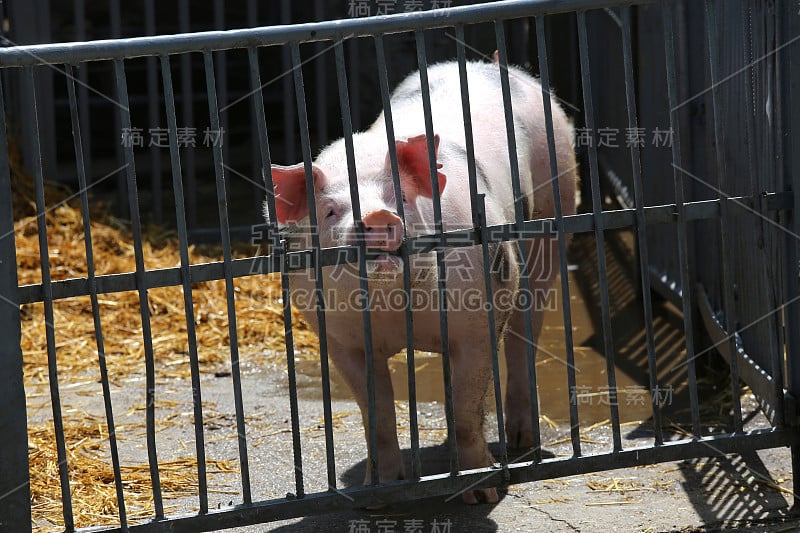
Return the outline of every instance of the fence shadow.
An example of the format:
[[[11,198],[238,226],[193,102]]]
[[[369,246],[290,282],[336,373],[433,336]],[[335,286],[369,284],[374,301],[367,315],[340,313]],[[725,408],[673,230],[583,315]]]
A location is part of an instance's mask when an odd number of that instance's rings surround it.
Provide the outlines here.
[[[615,367],[643,386],[649,388],[649,365],[640,282],[636,269],[636,258],[633,251],[633,234],[628,230],[606,231],[605,249],[608,275],[611,325],[615,351]],[[657,383],[663,418],[662,426],[665,431],[686,432],[691,426],[691,407],[689,391],[685,336],[682,311],[654,292],[652,296],[653,329],[657,374]],[[732,401],[729,367],[715,350],[707,350],[708,340],[696,330],[695,334],[697,383],[700,415],[705,431],[712,433],[724,433],[732,431]],[[583,297],[587,302],[597,302],[590,315],[595,333],[585,340],[585,344],[603,354],[603,344],[599,286],[597,271],[597,249],[592,235],[577,235],[570,259],[577,267],[575,279]],[[627,435],[629,439],[653,437],[652,417]]]
[[[634,247],[634,234],[627,230],[605,232],[605,250],[610,308],[610,327],[613,335],[615,364],[618,372],[623,372],[639,385],[649,389],[649,364],[645,330],[644,313]],[[681,424],[690,408],[683,322],[680,310],[654,294],[652,304],[653,310],[653,337],[655,346],[658,390],[649,394],[658,394],[664,416],[664,424],[669,427],[673,422]],[[583,299],[588,303],[589,315],[594,332],[582,343],[603,354],[603,325],[601,317],[597,246],[593,235],[578,234],[570,249],[570,263],[576,268],[574,279]],[[630,434],[628,438],[641,438],[654,435],[651,418]],[[626,409],[621,402],[620,411]]]
[[[769,522],[780,522],[790,514],[790,505],[780,490],[776,489],[779,484],[770,473],[759,455],[752,450],[735,456],[685,461],[680,464],[679,468],[684,478],[682,486],[704,524],[732,528],[744,527]]]
[[[759,455],[753,451],[744,451],[739,455],[695,459],[678,463],[678,469],[683,477],[681,486],[703,523],[709,526],[731,528],[747,527],[782,521],[789,515],[789,504]],[[605,247],[611,308],[611,325],[615,347],[615,361],[617,369],[631,376],[641,385],[649,387],[649,368],[639,279],[636,272],[637,266],[631,231],[607,231]],[[662,425],[665,441],[690,437],[691,418],[682,311],[654,294],[653,303],[653,330],[659,386],[670,390],[669,401],[662,406]],[[732,403],[729,368],[713,350],[696,359],[700,419],[705,433],[725,433],[733,431],[731,411]],[[578,287],[587,302],[598,302],[590,316],[595,333],[584,342],[602,353],[603,344],[599,286],[597,270],[597,248],[592,235],[576,235],[569,260],[577,266],[576,277]],[[654,435],[652,416],[624,435],[627,440],[642,439],[649,444]],[[754,401],[744,414],[746,424],[761,415]],[[711,448],[709,454],[717,453]]]
[[[333,532],[404,531],[468,531],[492,533],[499,531],[498,524],[488,516],[498,504],[465,505],[458,494],[454,496],[441,496],[394,504],[378,510],[356,509],[315,516],[307,516],[300,521],[272,530],[279,532],[329,531]],[[445,444],[420,449],[423,476],[448,471],[448,452]],[[344,488],[362,485],[366,467],[366,460],[362,460],[341,474],[340,479]],[[409,450],[403,450],[403,458],[408,468],[412,456]],[[507,491],[499,489],[500,503],[506,497]],[[497,452],[493,445],[492,452]]]

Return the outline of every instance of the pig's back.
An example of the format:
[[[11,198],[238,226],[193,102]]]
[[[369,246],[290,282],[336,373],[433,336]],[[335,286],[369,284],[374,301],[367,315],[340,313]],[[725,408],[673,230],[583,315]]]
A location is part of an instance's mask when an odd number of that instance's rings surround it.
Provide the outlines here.
[[[495,63],[469,62],[467,68],[470,97],[470,106],[476,147],[487,137],[492,138],[505,131],[505,124],[499,66]],[[461,89],[457,62],[448,62],[433,65],[428,68],[428,75],[434,130],[444,139],[465,146]],[[392,94],[391,103],[396,136],[400,138],[418,135],[425,132],[421,85],[418,72],[414,72],[398,85]],[[382,125],[384,116],[380,116],[378,121]],[[526,78],[533,81],[527,74],[521,73]],[[517,84],[512,81],[512,87]]]
[[[510,179],[510,165],[500,71],[498,63],[467,62],[470,110],[476,162],[487,178],[479,181],[480,192],[493,192],[487,200],[495,204],[496,222],[510,221],[513,214],[513,197]],[[466,166],[466,144],[458,62],[434,64],[428,68],[428,75],[434,132],[441,137],[440,158],[445,164],[457,158],[464,171],[447,172],[450,198],[444,200],[469,206]],[[534,79],[519,69],[510,66],[509,75],[522,193],[532,199],[533,183],[531,176],[531,129],[538,122],[542,122],[540,85]],[[395,136],[400,139],[426,133],[419,72],[414,72],[398,85],[391,97]],[[373,126],[384,137],[384,118],[382,113]]]
[[[467,62],[470,110],[476,161],[489,184],[479,181],[481,192],[492,191],[487,200],[496,204],[504,221],[511,221],[513,214],[513,199],[505,112],[499,63]],[[548,153],[541,84],[520,68],[508,67],[521,191],[527,197],[530,211],[525,215],[552,216],[553,211]],[[441,137],[440,155],[443,162],[461,159],[465,168],[465,134],[458,62],[453,61],[428,66],[428,75],[434,132]],[[396,87],[391,98],[395,137],[402,139],[426,133],[419,72],[414,72]],[[571,206],[575,199],[567,198],[574,188],[575,168],[572,126],[563,110],[553,101],[553,121],[563,202]],[[466,170],[447,173],[450,198],[445,192],[444,202],[469,202]],[[386,139],[384,117],[382,112],[369,130],[381,139]],[[450,186],[463,181],[458,187]]]

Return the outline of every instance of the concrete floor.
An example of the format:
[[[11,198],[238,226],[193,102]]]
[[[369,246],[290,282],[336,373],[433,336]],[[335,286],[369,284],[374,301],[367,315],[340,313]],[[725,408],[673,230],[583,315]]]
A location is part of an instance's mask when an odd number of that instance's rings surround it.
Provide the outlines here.
[[[352,510],[240,528],[231,531],[455,532],[472,531],[664,532],[669,531],[800,531],[800,521],[789,514],[793,487],[789,449],[773,449],[717,459],[698,459],[574,476],[513,486],[502,492],[500,503],[471,506],[439,498],[394,505],[378,511]],[[296,490],[289,413],[286,366],[256,364],[243,354],[242,383],[253,501],[281,498]],[[570,281],[579,386],[584,393],[579,409],[584,454],[609,452],[611,439],[607,410],[596,391],[606,383],[596,309],[593,305],[592,257],[573,253]],[[229,462],[233,471],[209,468],[209,507],[216,510],[242,501],[231,376],[223,369],[204,368],[202,380],[206,458]],[[557,456],[571,454],[565,366],[559,363],[563,353],[563,322],[558,311],[547,316],[537,363],[543,417],[540,423],[544,450]],[[642,348],[639,304],[630,277],[625,275],[625,246],[616,261],[611,253],[610,274],[618,277],[612,300],[619,389],[630,396],[647,386],[647,359]],[[327,491],[323,418],[318,363],[300,360],[298,367],[300,428],[305,489],[307,493]],[[664,412],[666,437],[677,438],[687,423],[687,380],[681,361],[682,341],[680,316],[663,301],[656,310],[660,379],[671,393]],[[161,377],[156,388],[159,461],[195,456],[191,385],[187,377]],[[440,387],[442,369],[437,356],[421,356],[417,362],[418,383],[421,388],[418,412],[425,473],[447,471],[447,455],[442,443],[446,434]],[[332,405],[338,487],[355,486],[362,481],[366,454],[360,413],[334,374]],[[135,376],[112,385],[122,464],[146,464],[147,458],[143,427],[144,378]],[[719,432],[729,423],[726,405],[730,402],[730,389],[719,363],[709,357],[702,365],[701,413],[704,431]],[[84,379],[62,389],[62,404],[67,420],[102,420],[103,406],[98,382]],[[620,401],[623,447],[651,446],[653,430],[648,408],[629,398]],[[46,385],[28,385],[30,424],[44,423],[50,416]],[[746,390],[743,400],[747,430],[770,426]],[[174,516],[198,511],[197,497],[171,498],[165,494],[167,514]],[[398,392],[398,421],[402,448],[409,449],[408,404]],[[405,362],[398,360],[392,364],[396,391],[404,390]],[[490,412],[486,423],[490,443],[498,440]],[[42,521],[35,523],[42,532],[57,529]]]

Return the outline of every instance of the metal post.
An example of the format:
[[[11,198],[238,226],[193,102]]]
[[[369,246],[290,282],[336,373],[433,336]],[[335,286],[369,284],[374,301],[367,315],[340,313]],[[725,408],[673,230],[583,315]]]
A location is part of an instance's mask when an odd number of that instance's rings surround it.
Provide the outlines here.
[[[800,134],[793,132],[791,125],[800,124],[800,105],[794,103],[793,97],[800,89],[800,56],[798,52],[799,43],[785,44],[800,35],[800,17],[797,13],[796,1],[780,0],[776,6],[777,30],[776,40],[779,47],[787,46],[777,56],[778,93],[777,98],[779,120],[778,127],[778,148],[782,162],[783,190],[793,191],[793,210],[788,210],[784,223],[787,228],[785,256],[785,325],[787,372],[787,388],[793,401],[785,420],[788,426],[798,427],[797,400],[800,395],[800,321],[800,304],[797,300],[800,289],[798,285],[798,244],[795,237],[800,231],[800,219],[795,211],[800,205],[800,158],[797,154],[800,149]],[[792,469],[796,480],[800,478],[800,444],[793,444],[792,449]],[[800,495],[795,491],[793,504],[796,511],[800,506]]]
[[[6,6],[8,19],[15,22],[10,28],[10,42],[3,42],[3,46],[11,46],[31,44],[41,44],[49,40],[49,16],[38,17],[37,13],[40,8],[45,15],[49,8],[36,2],[11,2]],[[34,96],[23,88],[24,83],[21,74],[7,75],[7,79],[13,80],[14,93],[8,96],[19,109],[28,109]],[[52,75],[45,75],[39,74],[36,81],[39,86],[39,94],[44,97],[43,92],[52,86]],[[32,152],[32,148],[26,143],[22,143],[21,147],[24,163],[30,166],[36,156]],[[26,140],[31,134],[32,123],[28,120],[21,120],[19,125],[21,137]],[[45,144],[52,140],[45,131],[40,133]],[[45,151],[44,165],[49,165],[49,152]],[[44,110],[43,115],[47,115],[48,111]]]
[[[0,335],[4,340],[0,345],[0,366],[4,369],[0,374],[0,404],[3,408],[0,412],[0,434],[4,435],[0,449],[0,530],[31,532],[31,513],[28,458],[28,444],[25,395],[23,381],[20,314],[18,296],[15,241],[14,237],[12,195],[7,148],[5,114],[0,112]],[[2,88],[0,84],[0,108],[4,109]]]

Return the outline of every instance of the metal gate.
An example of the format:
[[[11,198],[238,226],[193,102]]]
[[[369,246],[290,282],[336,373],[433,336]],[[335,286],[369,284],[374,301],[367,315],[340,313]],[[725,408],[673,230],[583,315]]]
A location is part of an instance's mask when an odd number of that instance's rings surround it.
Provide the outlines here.
[[[13,530],[30,530],[30,504],[28,450],[20,336],[20,305],[43,302],[51,394],[65,525],[73,530],[70,481],[59,394],[54,300],[90,297],[115,480],[119,499],[119,525],[109,531],[209,530],[358,507],[615,468],[791,445],[794,473],[800,472],[794,398],[800,391],[797,245],[800,223],[792,214],[800,199],[800,137],[791,128],[800,122],[800,108],[791,98],[800,87],[800,55],[788,53],[800,37],[800,16],[793,1],[694,2],[522,0],[350,20],[81,43],[22,46],[0,50],[0,78],[19,72],[23,91],[32,96],[23,112],[32,122],[24,141],[33,160],[42,283],[18,285],[6,117],[0,116],[0,320],[0,332],[8,339],[0,348],[0,398],[5,406],[0,421],[4,437],[0,452],[0,517]],[[545,37],[545,19],[558,13],[575,13],[583,116],[577,122],[587,139],[585,172],[591,212],[545,220],[518,220],[512,224],[416,237],[405,241],[400,253],[409,255],[456,246],[486,245],[555,233],[564,254],[565,234],[593,233],[597,247],[598,279],[609,396],[617,397],[604,240],[607,230],[630,227],[635,231],[651,390],[659,387],[653,332],[651,291],[661,293],[682,309],[693,436],[667,441],[661,431],[659,401],[652,402],[655,435],[651,446],[623,447],[616,403],[609,403],[613,442],[604,453],[582,455],[576,404],[570,411],[572,457],[510,461],[498,409],[499,467],[460,473],[455,452],[448,472],[423,477],[415,463],[411,480],[353,488],[337,488],[326,352],[321,350],[326,455],[321,464],[332,490],[307,494],[303,479],[288,272],[355,261],[364,269],[368,256],[357,247],[288,251],[275,227],[268,227],[271,255],[234,259],[231,249],[226,170],[222,145],[212,146],[223,261],[190,265],[182,167],[171,65],[191,53],[202,54],[211,128],[221,128],[214,51],[234,49],[247,53],[260,171],[268,200],[274,191],[270,170],[272,158],[264,111],[260,47],[277,47],[289,53],[303,160],[312,161],[302,66],[304,43],[323,43],[334,50],[345,136],[353,140],[349,98],[344,43],[357,38],[372,40],[384,107],[390,95],[384,41],[391,33],[413,33],[419,69],[427,69],[426,30],[443,27],[455,31],[454,52],[463,66],[468,52],[463,31],[475,24],[488,23],[494,33],[501,67],[508,65],[507,23],[531,22],[547,110],[550,105],[549,49]],[[110,275],[95,275],[75,67],[87,62],[111,62],[121,130],[132,131],[126,67],[131,58],[156,58],[160,66],[182,265],[158,270],[146,268],[133,146],[123,146],[122,153],[137,266],[133,271]],[[238,364],[234,278],[279,272],[282,278],[295,479],[286,498],[254,502],[250,494],[246,429]],[[167,516],[162,505],[155,431],[156,397],[148,292],[166,286],[183,286],[191,364],[200,513],[187,516]],[[125,510],[109,382],[105,367],[99,295],[134,290],[139,298],[146,369],[147,451],[156,512],[151,522],[129,526]],[[201,396],[191,284],[213,280],[225,281],[242,487],[241,499],[229,508],[209,509]],[[47,69],[66,82],[84,223],[88,275],[56,282],[51,279],[45,218],[44,169],[39,152],[36,72]],[[731,366],[733,431],[712,435],[703,429],[695,365],[705,351],[696,340],[706,331]],[[600,125],[635,131],[658,122],[657,115],[668,118],[672,143],[668,158],[633,143],[619,151],[607,151],[600,143]],[[771,429],[743,431],[739,377],[752,389],[770,412]],[[617,210],[604,207],[602,181],[610,182],[622,206]],[[566,330],[570,330],[566,260],[560,263]],[[591,47],[603,24],[612,24],[612,46]],[[419,427],[411,423],[412,456],[418,459]],[[548,145],[554,146],[552,122],[547,123]],[[573,357],[570,337],[564,339],[568,361]],[[703,101],[703,121],[692,106]],[[367,422],[374,428],[374,397]],[[568,382],[575,384],[574,368],[568,368]],[[557,176],[554,151],[550,153],[551,168]],[[453,428],[452,409],[448,409],[448,427]],[[414,375],[408,375],[413,398]],[[0,106],[9,110],[0,91]],[[534,402],[534,429],[539,429]]]

